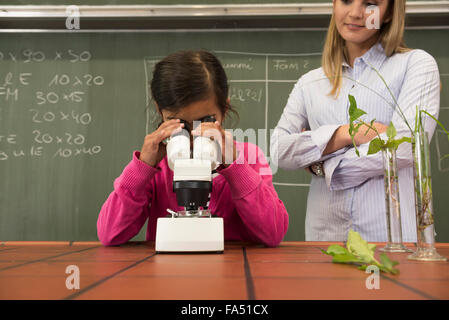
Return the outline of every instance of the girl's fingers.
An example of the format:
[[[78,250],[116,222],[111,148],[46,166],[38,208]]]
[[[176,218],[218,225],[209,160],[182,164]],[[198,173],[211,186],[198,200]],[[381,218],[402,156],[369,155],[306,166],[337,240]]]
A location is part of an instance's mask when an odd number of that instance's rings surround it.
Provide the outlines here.
[[[209,131],[209,135],[207,131],[209,130],[216,130],[222,134],[223,135],[224,134],[223,130],[220,125],[218,121],[217,121],[213,123],[209,122],[204,122],[199,125],[196,129],[192,130],[192,135],[197,136],[204,135],[208,136],[210,135],[210,131]],[[215,136],[215,134],[211,135],[214,136]]]
[[[190,133],[194,136],[203,136],[208,137],[213,140],[217,141],[220,146],[222,155],[222,164],[231,164],[235,160],[236,156],[235,144],[232,133],[223,129],[218,121],[214,122],[215,123],[207,122],[202,123],[195,129]]]
[[[173,123],[180,122],[180,119],[170,119],[172,120],[163,121],[158,125],[157,129],[161,128],[165,128],[164,127]]]
[[[180,120],[178,119],[172,119],[167,121],[166,121],[161,124],[157,129],[156,132],[158,132],[160,134],[161,132],[165,132],[166,130],[170,130],[171,127],[175,126],[175,127],[180,124]]]
[[[168,138],[173,134],[179,132],[184,128],[184,124],[179,122],[177,123],[175,122],[171,124],[164,127],[165,128],[160,127],[159,132],[158,138],[159,142],[161,142],[167,138]]]
[[[162,123],[162,124],[158,127],[162,129],[168,126],[172,125],[176,123],[180,123],[180,119],[170,119],[172,120],[168,120]]]

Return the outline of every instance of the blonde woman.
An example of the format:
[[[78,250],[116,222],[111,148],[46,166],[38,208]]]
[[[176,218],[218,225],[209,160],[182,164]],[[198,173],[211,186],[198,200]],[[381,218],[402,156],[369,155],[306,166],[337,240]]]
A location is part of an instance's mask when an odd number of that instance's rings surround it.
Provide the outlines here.
[[[355,139],[360,151],[360,158],[356,155],[348,131],[348,94],[354,95],[359,107],[367,112],[364,120],[376,119],[374,125],[383,137],[391,120],[394,124],[399,136],[410,135],[410,131],[394,107],[395,103],[387,88],[375,70],[380,72],[413,129],[416,105],[425,106],[429,113],[438,116],[440,98],[438,66],[433,57],[424,51],[407,49],[403,41],[405,10],[405,0],[333,0],[333,12],[322,56],[322,66],[303,75],[294,86],[284,110],[271,138],[271,155],[281,168],[296,170],[306,168],[313,173],[308,197],[305,232],[307,241],[344,241],[350,228],[360,233],[368,241],[387,241],[382,154],[366,155],[369,143],[375,136],[373,130],[364,136],[365,130],[360,130]],[[403,241],[416,242],[416,226],[414,208],[412,156],[410,143],[403,143],[397,151],[398,159]],[[435,123],[430,120],[425,123],[425,130],[432,135],[435,129]],[[377,18],[378,28],[369,28]]]

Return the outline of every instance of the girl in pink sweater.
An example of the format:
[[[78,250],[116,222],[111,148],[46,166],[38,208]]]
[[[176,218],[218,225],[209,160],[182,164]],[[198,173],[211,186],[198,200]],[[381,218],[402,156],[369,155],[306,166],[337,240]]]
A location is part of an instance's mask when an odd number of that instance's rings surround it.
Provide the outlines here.
[[[280,243],[288,229],[288,215],[284,206],[273,186],[270,168],[261,150],[254,144],[236,142],[228,131],[224,130],[221,125],[229,112],[235,112],[230,105],[227,77],[221,64],[215,56],[205,51],[180,51],[166,57],[155,66],[151,87],[151,91],[157,110],[163,121],[157,130],[146,136],[141,150],[133,153],[132,159],[114,183],[114,189],[102,207],[97,222],[97,230],[98,236],[103,245],[120,245],[132,239],[149,218],[146,236],[147,241],[155,241],[157,218],[167,215],[167,208],[176,211],[183,210],[177,203],[176,195],[173,191],[173,174],[167,163],[165,139],[184,128],[184,123],[190,124],[209,116],[213,116],[217,122],[204,122],[191,132],[192,136],[205,135],[212,129],[219,132],[221,138],[217,139],[221,147],[222,163],[217,169],[218,175],[213,178],[209,204],[208,208],[212,214],[224,218],[224,240],[251,241],[273,247]]]

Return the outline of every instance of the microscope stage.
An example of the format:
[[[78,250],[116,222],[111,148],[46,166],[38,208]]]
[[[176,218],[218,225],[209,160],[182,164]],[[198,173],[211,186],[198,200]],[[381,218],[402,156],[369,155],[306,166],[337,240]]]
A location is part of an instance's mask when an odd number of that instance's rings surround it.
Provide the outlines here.
[[[201,252],[222,253],[224,250],[224,241],[223,218],[219,217],[162,217],[157,219],[156,242],[156,252]]]

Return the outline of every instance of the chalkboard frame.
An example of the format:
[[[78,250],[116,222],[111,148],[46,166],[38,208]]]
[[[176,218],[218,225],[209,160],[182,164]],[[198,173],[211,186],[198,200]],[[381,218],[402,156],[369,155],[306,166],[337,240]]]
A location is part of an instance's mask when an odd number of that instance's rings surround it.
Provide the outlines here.
[[[0,6],[0,32],[29,31],[36,31],[40,32],[60,30],[74,32],[100,30],[104,31],[109,30],[117,31],[122,30],[165,30],[244,29],[260,29],[279,28],[283,29],[300,28],[327,28],[332,11],[332,3],[269,4],[245,4],[195,5],[119,5],[75,6],[71,9],[66,5],[8,6]],[[407,12],[406,27],[428,27],[449,28],[449,1],[416,1],[407,3]],[[69,14],[67,10],[77,10],[82,24],[79,30],[67,30],[66,21]]]

